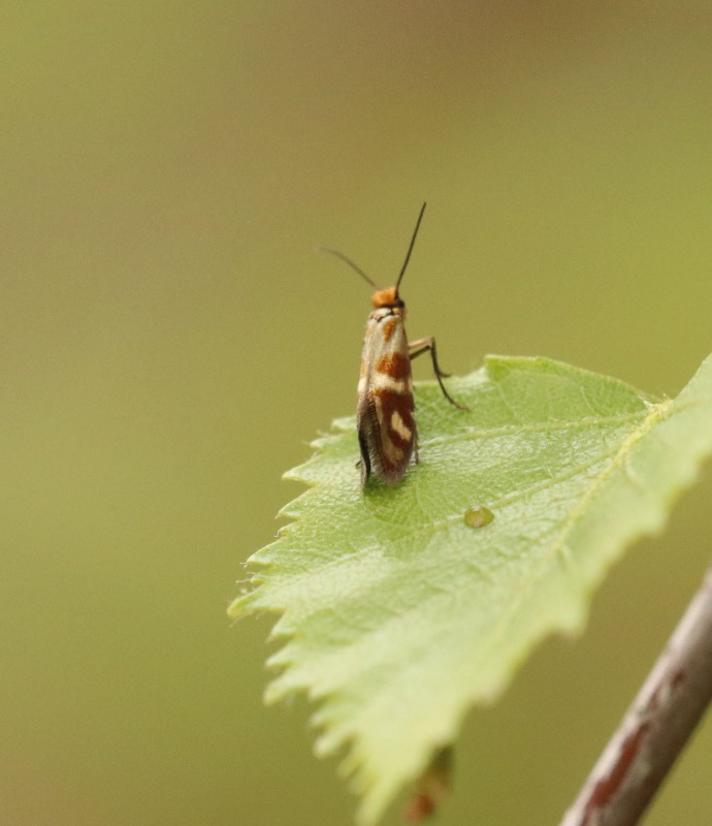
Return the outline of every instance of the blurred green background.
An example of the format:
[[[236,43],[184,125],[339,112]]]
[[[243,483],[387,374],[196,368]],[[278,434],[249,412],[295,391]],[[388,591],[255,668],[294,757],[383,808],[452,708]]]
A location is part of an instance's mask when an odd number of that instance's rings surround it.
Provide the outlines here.
[[[306,441],[338,415],[352,411],[368,290],[338,262],[313,252],[320,242],[341,248],[384,283],[398,270],[421,200],[430,204],[405,284],[412,337],[436,334],[444,368],[463,373],[478,366],[484,352],[548,355],[620,377],[652,392],[675,394],[712,348],[712,8],[708,2],[308,2],[68,2],[4,3],[0,18],[1,90],[0,309],[2,504],[0,822],[14,826],[188,826],[349,824],[354,802],[330,764],[313,759],[306,702],[266,710],[260,705],[269,618],[231,628],[225,614],[245,557],[274,536],[276,509],[299,491],[279,475],[308,455]],[[535,653],[499,704],[470,714],[459,745],[455,792],[439,823],[555,825],[639,684],[711,558],[709,507],[712,473],[677,507],[666,535],[633,548],[595,599],[589,630],[581,641],[550,640]],[[706,720],[655,804],[647,826],[708,826],[712,821],[712,721]]]

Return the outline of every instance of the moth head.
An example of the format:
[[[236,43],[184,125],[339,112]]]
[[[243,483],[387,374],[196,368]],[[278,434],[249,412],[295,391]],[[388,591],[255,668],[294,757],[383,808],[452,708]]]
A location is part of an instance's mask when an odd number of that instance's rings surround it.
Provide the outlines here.
[[[395,308],[404,308],[405,304],[398,294],[397,287],[395,286],[375,291],[372,296],[372,304],[375,309],[386,307]]]

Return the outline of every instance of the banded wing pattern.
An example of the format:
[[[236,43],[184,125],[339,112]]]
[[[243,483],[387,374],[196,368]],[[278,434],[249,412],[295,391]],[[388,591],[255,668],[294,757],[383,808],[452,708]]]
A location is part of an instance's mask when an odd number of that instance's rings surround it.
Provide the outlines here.
[[[370,314],[366,329],[358,390],[357,424],[361,456],[361,478],[364,486],[372,474],[388,484],[395,484],[402,478],[416,446],[416,431],[409,350],[403,320],[404,308],[396,306],[378,307]]]

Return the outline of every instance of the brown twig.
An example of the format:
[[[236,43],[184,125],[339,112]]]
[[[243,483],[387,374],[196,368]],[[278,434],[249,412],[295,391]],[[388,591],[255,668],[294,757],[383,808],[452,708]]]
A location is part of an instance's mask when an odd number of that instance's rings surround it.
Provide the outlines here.
[[[712,699],[712,570],[694,598],[618,729],[603,752],[576,800],[562,820],[560,826],[634,826],[655,794]]]

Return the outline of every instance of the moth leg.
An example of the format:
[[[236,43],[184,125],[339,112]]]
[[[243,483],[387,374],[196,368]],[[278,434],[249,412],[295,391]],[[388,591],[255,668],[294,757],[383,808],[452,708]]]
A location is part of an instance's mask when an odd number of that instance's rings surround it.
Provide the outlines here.
[[[425,337],[408,343],[409,352],[409,356],[411,360],[426,352],[430,351],[435,374],[441,377],[447,378],[452,375],[444,371],[440,368],[437,358],[436,343],[434,337]]]
[[[408,343],[409,351],[409,356],[411,361],[426,352],[430,351],[434,373],[441,390],[448,401],[460,410],[469,410],[469,408],[459,403],[451,397],[444,385],[442,379],[444,377],[449,377],[450,374],[444,372],[440,369],[437,358],[437,354],[435,338],[431,336],[416,340]]]
[[[366,486],[371,472],[371,467],[365,434],[360,427],[358,430],[358,436],[361,458],[357,464],[360,468],[361,474],[361,485],[363,489]]]
[[[414,437],[413,435],[414,441],[414,460],[416,464],[419,464],[419,444],[417,428],[414,421]]]

